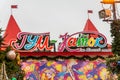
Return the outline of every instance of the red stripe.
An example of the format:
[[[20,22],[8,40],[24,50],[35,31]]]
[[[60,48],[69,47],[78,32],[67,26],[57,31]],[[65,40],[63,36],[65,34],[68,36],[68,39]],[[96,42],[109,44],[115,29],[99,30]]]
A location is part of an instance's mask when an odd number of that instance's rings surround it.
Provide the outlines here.
[[[109,56],[114,54],[111,52],[19,52],[21,57],[35,56],[37,57],[40,56]]]
[[[11,5],[11,8],[17,8],[17,5]]]
[[[88,13],[93,13],[93,11],[92,10],[88,10]]]

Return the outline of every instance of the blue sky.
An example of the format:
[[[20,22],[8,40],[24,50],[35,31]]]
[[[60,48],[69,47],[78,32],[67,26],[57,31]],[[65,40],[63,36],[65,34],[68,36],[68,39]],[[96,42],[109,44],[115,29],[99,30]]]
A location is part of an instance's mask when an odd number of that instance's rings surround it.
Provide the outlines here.
[[[18,5],[18,9],[13,9],[13,14],[18,24],[22,31],[27,32],[34,32],[38,33],[45,32],[50,32],[51,38],[54,39],[59,39],[59,35],[68,32],[69,34],[73,34],[73,33],[82,31],[85,25],[87,18],[88,20],[87,10],[93,10],[93,13],[89,15],[89,17],[100,33],[104,34],[106,36],[108,43],[111,43],[112,39],[110,36],[110,24],[102,21],[103,20],[99,19],[98,12],[104,8],[108,8],[110,6],[103,5],[103,7],[99,0],[0,0],[0,27],[2,27],[2,29],[6,29],[7,24],[10,16],[11,15],[11,11],[10,6],[14,4]]]

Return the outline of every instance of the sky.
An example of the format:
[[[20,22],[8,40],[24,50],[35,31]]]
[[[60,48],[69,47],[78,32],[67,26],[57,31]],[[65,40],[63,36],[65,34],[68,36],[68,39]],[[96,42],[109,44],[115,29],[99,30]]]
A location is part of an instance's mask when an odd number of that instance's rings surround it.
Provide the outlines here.
[[[11,13],[11,5],[18,5],[18,8],[12,10],[12,13],[16,21],[20,28],[23,32],[30,32],[37,33],[50,32],[51,39],[53,39],[58,40],[60,34],[65,34],[67,31],[70,35],[71,34],[82,31],[88,18],[88,14],[87,11],[89,10],[93,10],[93,14],[89,14],[90,21],[91,20],[98,30],[101,33],[105,35],[109,44],[111,44],[112,39],[110,35],[111,35],[110,30],[110,23],[104,22],[99,18],[98,12],[104,8],[109,8],[109,5],[102,5],[100,2],[100,0],[0,0],[0,27],[4,30],[6,29],[8,21],[10,17]]]

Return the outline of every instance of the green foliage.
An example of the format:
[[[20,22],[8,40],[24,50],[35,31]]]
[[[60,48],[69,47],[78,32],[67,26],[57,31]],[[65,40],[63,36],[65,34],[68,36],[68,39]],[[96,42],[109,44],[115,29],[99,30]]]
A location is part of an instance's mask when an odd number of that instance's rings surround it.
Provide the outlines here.
[[[7,52],[11,50],[11,48],[9,47],[7,47],[6,50],[2,51],[4,50],[0,50],[0,67],[1,69],[1,64],[2,64],[4,60],[5,62],[6,68],[6,72],[9,79],[11,79],[13,77],[17,78],[17,80],[23,80],[24,74],[25,73],[21,70],[21,66],[17,64],[17,60],[11,60],[7,59],[6,54]],[[3,38],[1,34],[2,30],[3,31],[0,27],[0,47],[1,49],[1,45],[5,45],[3,43]]]
[[[119,68],[120,70],[120,64],[119,66],[117,62],[118,62],[119,59],[120,61],[120,57],[118,56],[113,56],[111,57],[106,58],[106,63],[109,71],[111,71],[113,73],[118,73],[116,74],[120,73]]]
[[[111,24],[111,36],[113,37],[112,46],[112,51],[115,55],[116,54],[120,55],[120,20],[114,20]]]
[[[12,60],[6,59],[6,69],[8,77],[10,78],[14,77],[18,79],[16,80],[22,80],[24,76],[24,72],[22,71],[20,66],[17,64],[16,60]]]
[[[106,58],[106,63],[109,71],[113,73],[114,74],[115,72],[118,76],[118,80],[120,80],[120,65],[118,65],[118,61],[120,61],[120,20],[114,20],[111,24],[111,37],[113,38],[112,45],[112,51],[114,55],[114,56]]]
[[[1,65],[5,57],[4,54],[4,52],[0,50],[0,68],[1,66]],[[3,39],[1,33],[2,33],[2,29],[0,27],[0,49],[3,41]]]

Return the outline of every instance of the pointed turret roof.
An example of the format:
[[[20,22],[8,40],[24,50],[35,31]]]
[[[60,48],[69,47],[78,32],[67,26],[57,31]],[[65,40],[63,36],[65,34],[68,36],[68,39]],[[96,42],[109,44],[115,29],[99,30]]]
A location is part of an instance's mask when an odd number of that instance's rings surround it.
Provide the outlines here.
[[[9,42],[12,40],[16,40],[17,39],[17,35],[20,31],[21,33],[21,31],[18,25],[17,24],[17,23],[14,18],[13,15],[11,15],[8,23],[7,27],[3,36],[6,37],[4,39],[4,43],[9,45]]]
[[[91,21],[92,20],[88,19],[85,26],[83,31],[87,32],[90,31],[99,32]]]

